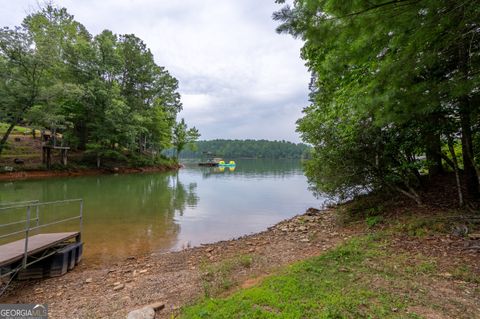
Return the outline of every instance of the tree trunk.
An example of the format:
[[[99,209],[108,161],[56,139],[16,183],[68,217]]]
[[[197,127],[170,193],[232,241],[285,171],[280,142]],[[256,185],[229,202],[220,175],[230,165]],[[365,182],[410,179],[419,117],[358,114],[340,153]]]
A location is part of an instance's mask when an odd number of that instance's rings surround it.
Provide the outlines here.
[[[464,168],[465,183],[466,185],[468,194],[472,197],[477,198],[479,197],[479,181],[475,167],[471,155],[472,153],[473,155],[471,121],[470,118],[470,112],[468,108],[469,105],[468,100],[468,96],[461,99],[460,113],[460,117],[462,134],[461,138],[462,144],[462,152]]]
[[[413,199],[419,206],[423,204],[422,203],[421,199],[417,193],[415,192],[411,193],[402,189],[399,187],[395,186],[394,189],[403,194],[411,199]]]
[[[465,182],[468,195],[473,198],[478,198],[480,194],[479,191],[479,180],[475,168],[474,159],[472,158],[473,152],[471,119],[470,98],[466,93],[458,99],[459,105],[460,122],[462,134],[461,138],[462,144],[462,154],[463,158]],[[459,48],[459,70],[467,79],[469,76],[469,48],[465,42],[461,40]]]
[[[82,121],[80,121],[75,127],[76,133],[78,140],[78,149],[81,150],[86,150],[87,138],[87,129],[84,122]]]
[[[9,136],[13,130],[16,124],[17,123],[11,123],[1,140],[0,143],[0,156],[3,150],[5,146]]]
[[[400,187],[394,184],[388,182],[384,184],[389,188],[394,191],[397,191],[402,194],[415,201],[419,206],[422,205],[422,201],[420,197],[417,192],[415,192],[412,188],[407,185],[407,187],[409,191],[405,190],[404,190]]]
[[[442,159],[441,154],[441,145],[440,134],[430,130],[426,134],[425,139],[426,153],[426,157],[428,164],[429,178],[443,173]]]
[[[451,137],[449,137],[448,140],[448,146],[453,160],[455,176],[456,178],[456,183],[459,201],[459,206],[463,208],[464,203],[463,196],[460,179],[459,172],[457,157],[455,153],[453,141]]]

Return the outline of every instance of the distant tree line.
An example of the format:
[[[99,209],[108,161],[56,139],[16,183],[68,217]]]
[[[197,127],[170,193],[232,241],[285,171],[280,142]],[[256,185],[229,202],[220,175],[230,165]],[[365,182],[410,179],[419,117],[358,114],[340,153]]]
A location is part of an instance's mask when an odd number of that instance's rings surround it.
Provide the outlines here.
[[[0,121],[9,124],[8,129],[0,141],[0,155],[14,126],[19,124],[39,129],[46,129],[63,135],[63,142],[73,148],[93,154],[98,158],[113,156],[121,157],[127,154],[148,155],[153,158],[165,148],[183,146],[190,140],[198,138],[198,132],[195,128],[189,129],[183,120],[177,122],[177,115],[182,109],[177,80],[163,67],[156,64],[150,50],[142,40],[133,34],[118,35],[106,30],[94,36],[65,9],[49,5],[24,18],[22,25],[12,29],[7,27],[0,29]]]
[[[187,158],[197,158],[213,156],[219,156],[227,158],[225,159],[236,158],[259,158],[282,159],[297,159],[309,157],[310,147],[304,144],[296,144],[291,142],[285,141],[253,140],[252,139],[240,140],[214,139],[216,140],[199,141],[195,143],[196,149],[195,151],[189,151],[187,150],[182,153],[182,157]]]
[[[294,0],[292,5],[285,4],[282,9],[274,14],[274,19],[281,22],[278,31],[288,33],[305,41],[301,53],[311,73],[310,104],[304,110],[304,116],[297,122],[304,141],[314,146],[313,157],[306,169],[310,182],[318,191],[346,198],[370,190],[391,190],[402,193],[421,204],[422,200],[419,190],[426,187],[437,176],[449,171],[455,174],[459,204],[464,205],[466,197],[473,202],[479,199],[480,153],[480,1],[434,0],[382,0],[360,1],[316,0]]]

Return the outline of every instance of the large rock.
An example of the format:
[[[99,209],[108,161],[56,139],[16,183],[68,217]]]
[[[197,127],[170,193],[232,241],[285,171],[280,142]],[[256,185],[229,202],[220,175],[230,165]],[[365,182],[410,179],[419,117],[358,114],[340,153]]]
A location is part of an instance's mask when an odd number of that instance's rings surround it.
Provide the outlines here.
[[[132,311],[127,315],[127,319],[154,319],[155,317],[155,311],[152,307],[148,307],[148,306],[143,308]]]
[[[164,303],[160,302],[156,302],[156,303],[151,304],[144,307],[143,308],[132,311],[127,315],[127,319],[154,319],[155,317],[155,311],[161,310],[165,307]]]

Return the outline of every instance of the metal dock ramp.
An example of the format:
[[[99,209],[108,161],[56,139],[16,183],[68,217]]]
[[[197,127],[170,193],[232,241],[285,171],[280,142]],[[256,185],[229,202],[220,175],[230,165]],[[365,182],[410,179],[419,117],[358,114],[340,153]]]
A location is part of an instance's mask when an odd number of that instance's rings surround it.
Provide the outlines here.
[[[17,210],[21,210],[25,212],[25,217],[21,216],[17,221],[0,224],[0,239],[6,239],[14,237],[22,236],[22,239],[13,241],[0,245],[0,277],[14,275],[19,271],[27,269],[30,266],[46,259],[54,255],[61,250],[68,244],[72,242],[81,243],[81,236],[83,220],[83,199],[72,199],[68,200],[45,202],[33,201],[18,203],[0,204],[0,214],[8,211]],[[79,207],[79,211],[78,215],[41,224],[39,211],[41,207],[59,204],[69,204],[72,203],[78,203]],[[76,220],[79,222],[78,231],[46,233],[40,233],[46,228],[55,225],[69,222]],[[1,230],[13,226],[21,226],[20,230],[2,234]]]

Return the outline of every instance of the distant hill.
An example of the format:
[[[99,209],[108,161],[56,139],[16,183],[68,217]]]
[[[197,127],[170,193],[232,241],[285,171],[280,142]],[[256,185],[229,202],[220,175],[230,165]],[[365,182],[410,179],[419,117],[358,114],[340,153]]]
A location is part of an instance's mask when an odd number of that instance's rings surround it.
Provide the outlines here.
[[[181,157],[184,158],[196,158],[205,157],[209,155],[231,158],[261,158],[284,159],[297,159],[309,157],[310,150],[310,146],[300,143],[296,144],[291,142],[285,141],[251,140],[252,139],[242,140],[237,140],[215,139],[217,140],[198,141],[196,144],[197,148],[194,152],[186,150],[182,152]]]

